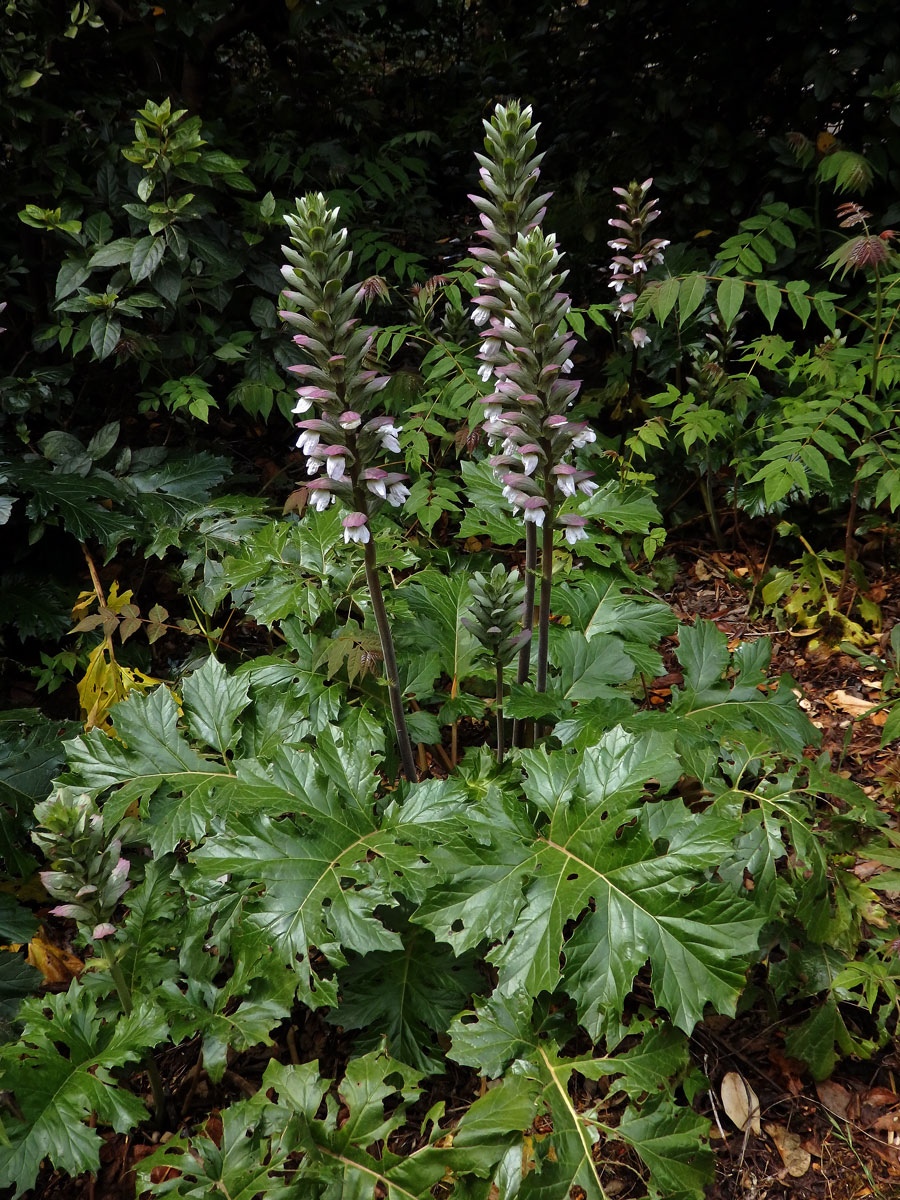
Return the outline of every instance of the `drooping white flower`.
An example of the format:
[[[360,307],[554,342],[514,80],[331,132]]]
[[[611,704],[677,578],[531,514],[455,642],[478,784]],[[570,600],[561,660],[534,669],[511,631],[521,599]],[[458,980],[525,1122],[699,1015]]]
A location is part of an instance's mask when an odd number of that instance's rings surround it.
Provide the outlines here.
[[[651,344],[651,340],[647,331],[642,327],[638,326],[630,331],[630,337],[633,343],[637,347],[643,347]]]
[[[385,452],[400,453],[400,445],[397,437],[403,428],[390,423],[381,425],[377,431],[377,436],[380,442],[382,448]]]
[[[588,522],[586,517],[576,514],[566,514],[558,518],[558,524],[563,530],[568,545],[574,545],[579,541],[587,538],[586,526]]]
[[[342,520],[344,543],[355,542],[366,544],[370,541],[370,533],[367,523],[367,517],[365,513],[355,511],[346,514]]]

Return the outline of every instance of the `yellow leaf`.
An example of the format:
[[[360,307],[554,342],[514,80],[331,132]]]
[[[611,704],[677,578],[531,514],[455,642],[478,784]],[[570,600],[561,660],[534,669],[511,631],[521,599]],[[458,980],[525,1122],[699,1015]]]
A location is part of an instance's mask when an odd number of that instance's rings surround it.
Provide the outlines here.
[[[52,984],[65,984],[79,975],[84,968],[84,963],[75,955],[45,940],[43,926],[29,944],[27,962],[33,967],[40,971],[46,981]]]
[[[836,139],[834,135],[827,131],[821,131],[817,134],[816,141],[816,147],[819,152],[824,154],[829,152],[836,144]]]

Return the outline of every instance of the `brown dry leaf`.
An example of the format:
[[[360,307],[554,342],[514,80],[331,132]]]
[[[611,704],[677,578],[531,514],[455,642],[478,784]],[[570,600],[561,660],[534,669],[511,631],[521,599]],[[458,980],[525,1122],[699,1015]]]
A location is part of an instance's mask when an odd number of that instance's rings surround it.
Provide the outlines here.
[[[771,1137],[788,1172],[791,1177],[798,1178],[806,1174],[811,1164],[811,1155],[802,1146],[802,1138],[798,1135],[790,1132],[783,1126],[775,1124],[767,1124],[764,1131]]]
[[[85,965],[78,957],[46,940],[42,926],[29,945],[27,957],[27,962],[33,967],[40,971],[47,983],[54,984],[66,984],[79,975]]]
[[[758,1096],[738,1072],[729,1072],[723,1077],[720,1087],[720,1097],[726,1113],[730,1119],[742,1133],[749,1129],[758,1136],[761,1132],[760,1121],[760,1106]]]
[[[837,690],[828,694],[825,698],[829,704],[854,717],[860,717],[870,712],[876,705],[844,690]]]
[[[698,560],[694,565],[692,569],[694,575],[697,580],[701,582],[705,581],[711,578],[713,574],[708,567],[702,560]]]
[[[900,1096],[893,1091],[887,1088],[879,1086],[875,1086],[868,1089],[865,1093],[863,1099],[866,1104],[872,1105],[878,1107],[889,1107],[900,1104]]]
[[[816,1084],[816,1089],[819,1099],[826,1109],[842,1119],[846,1119],[852,1097],[850,1092],[843,1086],[831,1080],[827,1080]]]
[[[798,1096],[804,1091],[804,1085],[801,1076],[805,1069],[805,1065],[792,1058],[787,1058],[777,1046],[769,1047],[768,1054],[770,1062],[777,1068],[783,1079],[785,1087],[793,1096]]]

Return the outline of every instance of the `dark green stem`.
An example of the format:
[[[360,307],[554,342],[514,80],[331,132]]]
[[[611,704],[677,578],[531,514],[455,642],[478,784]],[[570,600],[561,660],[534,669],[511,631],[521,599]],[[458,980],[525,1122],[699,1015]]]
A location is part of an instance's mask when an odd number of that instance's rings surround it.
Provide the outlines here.
[[[548,502],[543,529],[541,560],[541,578],[538,623],[538,639],[536,681],[536,689],[540,694],[546,691],[548,667],[550,610],[553,566],[553,551],[554,513],[551,482],[545,490]]]
[[[161,1123],[165,1113],[165,1089],[157,1067],[151,1053],[147,1050],[142,1057],[142,1065],[148,1077],[154,1104],[154,1117],[157,1123]],[[132,995],[121,968],[111,951],[103,941],[101,948],[115,988],[125,1015],[131,1014],[133,1008]]]
[[[530,522],[525,525],[526,549],[524,572],[525,597],[523,603],[523,631],[532,632],[534,623],[534,614],[535,582],[537,562],[537,533],[536,526]],[[530,638],[526,638],[519,652],[516,682],[521,685],[527,682],[530,672],[532,647]],[[512,745],[518,748],[522,747],[525,730],[525,722],[517,718],[513,722]]]
[[[396,658],[377,567],[375,546],[371,538],[365,545],[365,567],[367,583],[381,645],[391,708],[403,772],[410,782],[416,782],[418,777],[411,743],[405,719]]]
[[[710,482],[710,472],[708,466],[705,476],[700,476],[700,486],[710,525],[717,548],[721,550],[726,548],[713,498]]]
[[[498,659],[495,664],[496,670],[496,754],[498,766],[503,763],[505,750],[504,738],[503,715],[504,675],[503,663]]]

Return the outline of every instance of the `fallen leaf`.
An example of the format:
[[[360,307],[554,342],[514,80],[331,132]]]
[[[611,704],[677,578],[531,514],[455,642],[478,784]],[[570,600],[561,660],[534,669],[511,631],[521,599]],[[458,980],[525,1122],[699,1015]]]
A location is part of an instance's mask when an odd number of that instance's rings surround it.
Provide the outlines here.
[[[847,1117],[852,1097],[850,1092],[841,1085],[831,1080],[827,1080],[816,1084],[816,1089],[818,1096],[824,1107],[837,1116],[843,1118]]]
[[[56,984],[66,984],[79,975],[85,965],[78,957],[46,940],[42,926],[28,946],[27,962],[40,971],[47,983]]]
[[[811,1155],[802,1146],[802,1138],[798,1135],[790,1132],[783,1126],[775,1124],[767,1124],[764,1131],[771,1137],[790,1176],[794,1178],[799,1178],[808,1172],[811,1163]]]
[[[760,1106],[758,1097],[743,1077],[738,1072],[729,1072],[723,1077],[720,1087],[720,1096],[725,1112],[738,1129],[744,1132],[749,1128],[754,1134],[759,1135],[761,1131],[760,1122]]]
[[[792,1058],[787,1058],[777,1046],[772,1046],[768,1052],[769,1060],[778,1070],[783,1078],[786,1088],[792,1095],[797,1096],[803,1092],[804,1085],[801,1077],[805,1069],[804,1064]]]
[[[876,705],[844,690],[837,690],[828,694],[825,698],[828,703],[851,716],[860,717],[870,712]]]
[[[868,1088],[863,1098],[865,1103],[879,1107],[888,1107],[900,1104],[900,1096],[890,1089],[878,1086]]]

